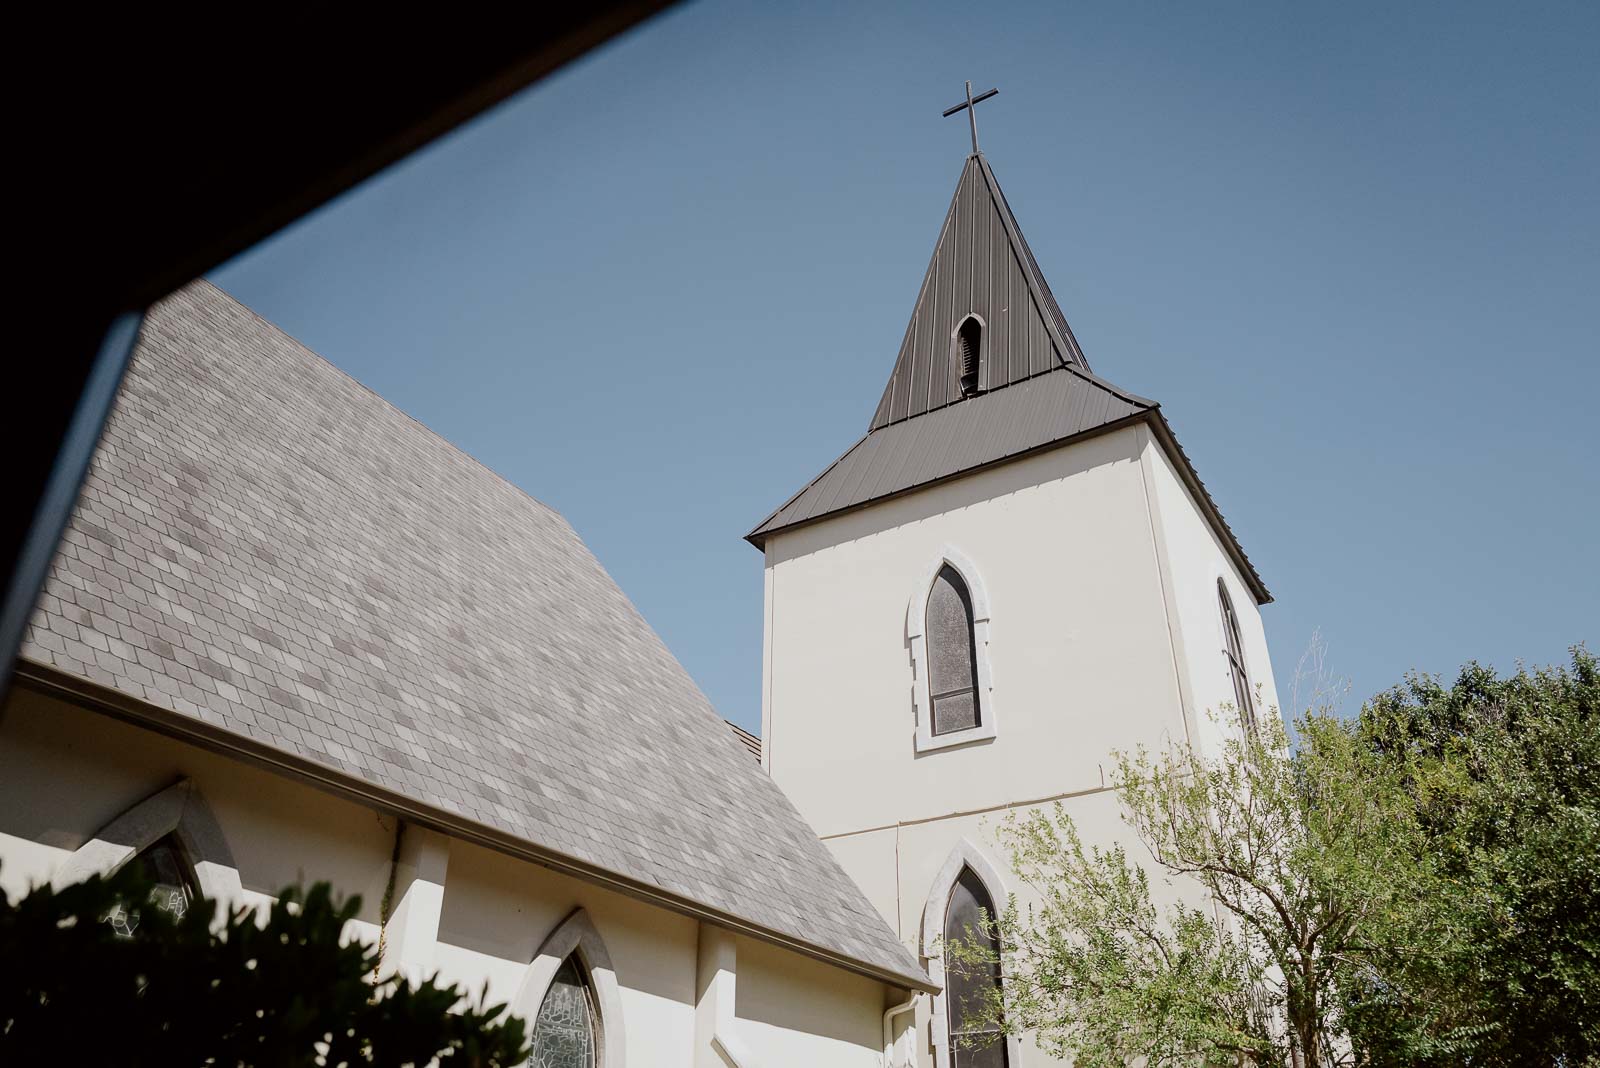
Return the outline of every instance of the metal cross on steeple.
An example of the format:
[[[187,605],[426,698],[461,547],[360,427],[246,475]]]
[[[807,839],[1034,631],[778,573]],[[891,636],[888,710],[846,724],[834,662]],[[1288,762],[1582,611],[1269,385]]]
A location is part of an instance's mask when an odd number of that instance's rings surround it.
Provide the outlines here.
[[[947,109],[943,113],[943,117],[949,117],[963,110],[968,111],[972,142],[972,154],[977,155],[979,151],[975,112],[975,105],[998,94],[998,88],[992,88],[974,97],[972,93],[971,82],[965,82],[966,91],[966,98],[964,102]]]

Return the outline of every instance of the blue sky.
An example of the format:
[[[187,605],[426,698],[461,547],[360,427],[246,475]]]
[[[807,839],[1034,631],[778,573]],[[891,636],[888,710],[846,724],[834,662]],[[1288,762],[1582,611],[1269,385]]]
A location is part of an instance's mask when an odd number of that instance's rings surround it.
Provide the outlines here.
[[[969,78],[1002,94],[979,108],[981,143],[1094,369],[1162,406],[1278,600],[1263,610],[1282,689],[1315,629],[1357,701],[1415,669],[1450,674],[1464,661],[1549,663],[1596,634],[1600,361],[1593,317],[1600,306],[1600,5],[964,4],[753,5],[706,1],[672,11],[412,157],[210,275],[214,281],[393,402],[567,517],[724,714],[753,730],[759,724],[761,557],[741,536],[864,432],[891,366],[968,144],[965,120],[939,118]]]

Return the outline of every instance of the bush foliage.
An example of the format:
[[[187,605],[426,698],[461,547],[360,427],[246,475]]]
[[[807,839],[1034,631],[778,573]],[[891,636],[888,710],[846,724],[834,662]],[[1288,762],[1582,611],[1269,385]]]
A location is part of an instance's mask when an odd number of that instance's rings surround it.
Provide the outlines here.
[[[520,1063],[527,1053],[524,1023],[498,1007],[464,1004],[461,991],[429,981],[416,985],[395,977],[374,981],[378,951],[344,935],[361,899],[336,900],[326,884],[284,891],[265,915],[244,907],[218,920],[214,903],[197,899],[181,917],[149,904],[152,885],[137,863],[107,878],[97,877],[59,891],[41,886],[13,904],[0,897],[0,1063],[24,1065],[88,1061],[132,1065],[194,1066],[429,1065],[495,1068]],[[133,935],[121,934],[108,920],[119,908],[134,917]]]

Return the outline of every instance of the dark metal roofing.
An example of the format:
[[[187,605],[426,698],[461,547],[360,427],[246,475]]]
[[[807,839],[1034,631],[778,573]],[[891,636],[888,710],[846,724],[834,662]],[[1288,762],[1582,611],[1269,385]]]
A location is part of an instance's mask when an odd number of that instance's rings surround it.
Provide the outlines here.
[[[758,934],[860,971],[926,989],[918,964],[775,784],[768,778],[566,521],[346,376],[209,284],[198,281],[153,308],[21,652],[28,659],[374,789],[426,805],[599,880],[641,887],[671,907],[729,917]]]
[[[829,468],[749,535],[758,544],[771,533],[926,485],[1129,419],[1153,407],[1153,403],[1110,389],[1085,372],[1065,369],[871,431]]]
[[[865,436],[746,536],[759,549],[772,534],[1031,453],[1141,420],[1148,422],[1258,600],[1266,604],[1272,598],[1160,413],[1158,403],[1124,391],[1093,373],[1045,281],[987,161],[979,153],[967,158],[891,376]],[[953,336],[969,313],[984,320],[982,391],[970,396],[961,393]]]
[[[873,430],[961,401],[953,336],[967,315],[977,315],[984,324],[982,388],[991,391],[1070,364],[1088,371],[1087,362],[1045,281],[986,160],[980,155],[969,156],[948,211],[890,379],[869,427]]]

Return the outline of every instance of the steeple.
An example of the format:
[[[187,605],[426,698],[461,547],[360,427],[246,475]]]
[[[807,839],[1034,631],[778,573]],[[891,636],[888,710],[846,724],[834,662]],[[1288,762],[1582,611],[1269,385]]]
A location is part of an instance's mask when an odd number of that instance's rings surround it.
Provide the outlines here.
[[[980,326],[978,392],[990,392],[1069,365],[1088,371],[1088,364],[1042,274],[986,159],[976,151],[966,159],[891,376],[869,427],[873,430],[959,401],[975,391],[961,389],[960,331],[970,317]]]
[[[1144,422],[1152,431],[1260,604],[1272,599],[1179,445],[1157,403],[1121,389],[1093,373],[1041,271],[984,155],[976,150],[967,157],[888,381],[864,437],[745,537],[759,549],[777,533],[1098,434]],[[993,93],[969,97],[973,105]],[[946,114],[971,109],[963,103]]]

